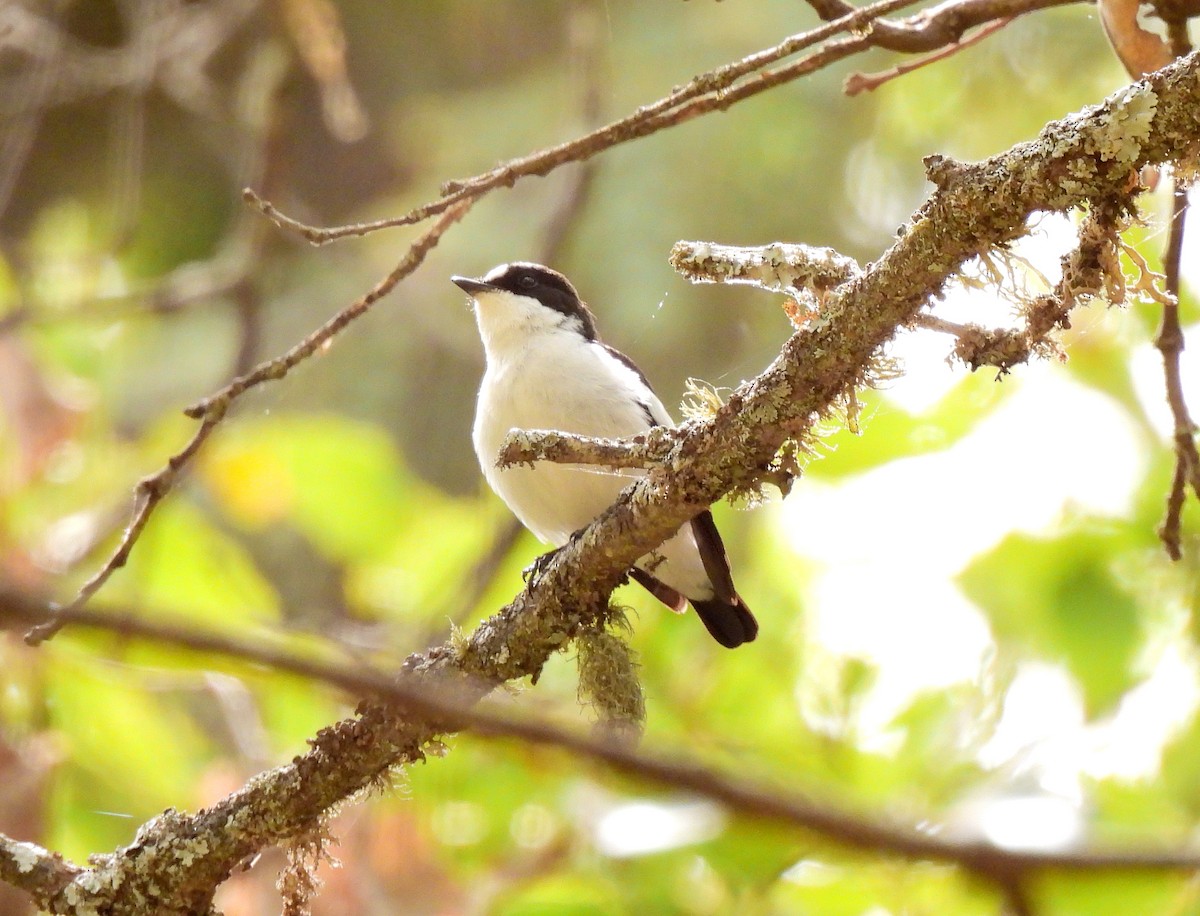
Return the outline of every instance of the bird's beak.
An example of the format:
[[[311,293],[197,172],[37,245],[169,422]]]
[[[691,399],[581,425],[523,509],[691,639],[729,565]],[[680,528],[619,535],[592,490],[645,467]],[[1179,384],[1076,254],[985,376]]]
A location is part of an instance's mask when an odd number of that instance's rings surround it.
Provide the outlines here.
[[[455,275],[449,279],[470,296],[474,296],[480,293],[495,291],[499,288],[490,283],[477,279]]]

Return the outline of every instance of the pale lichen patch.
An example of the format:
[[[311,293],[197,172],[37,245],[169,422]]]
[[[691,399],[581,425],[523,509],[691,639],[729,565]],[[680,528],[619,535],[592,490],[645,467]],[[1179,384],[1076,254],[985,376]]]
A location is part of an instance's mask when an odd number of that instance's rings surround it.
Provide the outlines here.
[[[736,247],[705,242],[679,241],[672,249],[670,260],[673,267],[692,282],[744,284],[775,292],[794,293],[800,291],[822,293],[856,275],[859,271],[858,263],[832,249],[798,244],[777,242],[758,247]]]
[[[1115,96],[1110,110],[1098,119],[1099,129],[1093,133],[1093,145],[1096,153],[1102,161],[1114,161],[1132,165],[1140,156],[1143,145],[1150,139],[1152,122],[1157,108],[1158,100],[1156,93],[1147,86],[1129,86]]]
[[[18,872],[24,874],[32,871],[41,861],[43,854],[39,847],[29,843],[21,842],[13,842],[10,847],[10,852],[17,865]]]

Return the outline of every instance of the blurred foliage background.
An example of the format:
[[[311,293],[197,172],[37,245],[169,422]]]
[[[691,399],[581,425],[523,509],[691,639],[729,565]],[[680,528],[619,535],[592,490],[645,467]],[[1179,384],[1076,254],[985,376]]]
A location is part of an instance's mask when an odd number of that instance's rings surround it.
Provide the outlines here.
[[[690,77],[814,25],[812,11],[790,0],[713,3],[299,0],[19,0],[0,7],[0,577],[66,597],[101,563],[127,517],[132,486],[191,435],[180,409],[259,360],[282,351],[389,271],[412,233],[402,228],[316,250],[276,231],[239,202],[246,184],[306,222],[329,224],[394,215],[435,196],[440,182],[562,140],[661,96]],[[748,511],[718,507],[742,591],[764,625],[757,643],[727,654],[698,627],[625,588],[648,704],[647,745],[853,809],[937,825],[944,834],[1046,850],[1088,841],[1151,845],[1186,842],[1200,818],[1196,510],[1188,510],[1186,559],[1171,565],[1154,538],[1172,466],[1149,306],[1077,314],[1063,362],[1023,367],[1004,379],[947,365],[948,339],[910,333],[893,348],[908,374],[864,399],[862,436],[831,429],[791,498]],[[468,439],[482,356],[470,310],[446,277],[517,259],[548,260],[568,274],[597,312],[607,340],[635,357],[668,404],[678,404],[689,376],[727,389],[762,370],[791,331],[776,299],[744,288],[690,287],[670,270],[665,256],[678,238],[751,245],[779,239],[831,246],[865,261],[877,257],[926,192],[920,157],[935,152],[966,159],[997,153],[1126,82],[1089,5],[1027,15],[977,47],[851,100],[840,91],[846,72],[890,67],[893,56],[878,52],[483,200],[415,275],[318,358],[244,400],[153,520],[129,563],[94,600],[198,626],[304,645],[330,641],[386,666],[505,604],[539,547],[482,485]],[[351,807],[334,823],[342,868],[328,871],[320,913],[997,913],[999,899],[951,869],[845,855],[813,836],[766,828],[551,751],[462,735],[444,757],[397,776],[394,790]],[[129,841],[138,824],[167,806],[200,807],[301,750],[307,735],[350,710],[350,700],[324,687],[240,664],[68,630],[40,650],[0,637],[0,830],[81,860]],[[1200,887],[1180,877],[1047,875],[1037,889],[1038,913],[1200,913]],[[572,657],[560,657],[535,688],[503,700],[586,728]],[[231,916],[277,911],[272,857],[223,887],[217,904]],[[1012,295],[962,288],[943,304],[951,318],[1006,319]],[[1049,220],[1023,255],[1051,274],[1073,230]],[[1135,242],[1157,264],[1167,204],[1151,197]],[[22,913],[20,897],[0,888],[0,913]],[[1196,301],[1189,285],[1182,314],[1196,336]]]

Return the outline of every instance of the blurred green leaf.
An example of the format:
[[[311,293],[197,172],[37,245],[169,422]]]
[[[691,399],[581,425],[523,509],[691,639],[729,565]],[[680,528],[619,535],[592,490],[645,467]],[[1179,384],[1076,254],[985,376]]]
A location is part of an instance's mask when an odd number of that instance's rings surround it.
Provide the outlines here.
[[[991,888],[965,880],[958,871],[948,866],[906,863],[870,862],[859,859],[840,860],[835,857],[825,860],[814,857],[799,861],[772,890],[768,899],[775,903],[774,912],[793,912],[826,916],[862,916],[867,913],[956,914],[963,916],[994,916],[998,909],[997,897]]]
[[[1136,342],[1131,331],[1129,316],[1123,311],[1107,308],[1099,301],[1087,309],[1076,309],[1072,314],[1072,328],[1062,336],[1067,355],[1065,366],[1068,373],[1082,383],[1106,394],[1118,402],[1132,418],[1140,423],[1148,435],[1152,436],[1134,385],[1129,349]],[[1135,310],[1143,310],[1144,306],[1130,306]]]
[[[199,509],[177,497],[162,504],[143,533],[124,573],[114,577],[107,587],[102,600],[166,611],[216,627],[236,629],[250,624],[279,619],[278,597],[242,548],[232,538],[213,527]]]
[[[735,818],[717,838],[702,845],[699,850],[714,870],[721,875],[735,893],[770,886],[785,871],[797,861],[809,845],[807,838],[801,838],[795,829],[781,827],[760,821]]]
[[[566,872],[547,876],[503,895],[492,911],[498,916],[548,916],[552,914],[567,916],[601,916],[629,912],[622,904],[622,894],[599,876]]]
[[[287,519],[301,530],[334,560],[365,559],[385,553],[397,528],[413,519],[412,492],[418,485],[405,474],[394,444],[380,428],[330,414],[326,415],[277,415],[248,420],[231,427],[205,456],[201,464],[202,473],[225,509],[242,524],[252,527]]]
[[[1047,874],[1038,882],[1034,902],[1034,911],[1051,913],[1055,916],[1128,916],[1133,913],[1160,916],[1192,916],[1200,911],[1200,889],[1194,880],[1184,875],[1126,872],[1107,874],[1073,872],[1069,874]]]
[[[1064,663],[1082,686],[1089,713],[1094,716],[1112,707],[1134,681],[1132,665],[1141,642],[1142,631],[1137,603],[1113,572],[1113,560],[1132,545],[1128,529],[1095,523],[1050,539],[1014,533],[988,554],[976,559],[958,578],[967,596],[986,611],[998,638],[1014,642],[1049,660]]]
[[[1164,786],[1169,790],[1173,800],[1190,813],[1193,818],[1200,814],[1200,716],[1194,714],[1191,721],[1164,749],[1161,774]]]
[[[843,427],[823,438],[817,446],[818,459],[808,464],[806,474],[816,477],[837,479],[862,472],[900,458],[931,453],[948,448],[969,433],[998,407],[1014,388],[996,379],[994,372],[985,369],[969,374],[959,382],[931,409],[919,415],[911,414],[889,401],[885,393],[871,391],[861,395],[860,437]]]
[[[1091,787],[1090,796],[1094,810],[1091,833],[1097,845],[1127,848],[1177,846],[1184,849],[1190,841],[1192,819],[1189,813],[1189,802],[1194,801],[1195,787],[1184,787],[1176,781],[1188,768],[1177,769],[1173,778],[1165,773],[1173,749],[1182,749],[1183,745],[1172,743],[1164,755],[1164,779],[1110,779],[1096,781]]]
[[[63,742],[68,758],[54,784],[53,806],[56,810],[51,844],[70,858],[80,861],[97,849],[111,849],[128,841],[138,824],[169,806],[188,807],[194,795],[196,780],[211,748],[192,720],[165,695],[152,690],[144,673],[121,664],[88,658],[66,650],[54,650],[45,690],[51,723]]]

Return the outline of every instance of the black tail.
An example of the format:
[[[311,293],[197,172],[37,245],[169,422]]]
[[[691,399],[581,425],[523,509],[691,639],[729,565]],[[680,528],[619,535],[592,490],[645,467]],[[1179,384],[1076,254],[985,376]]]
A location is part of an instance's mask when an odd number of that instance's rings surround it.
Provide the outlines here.
[[[735,590],[725,549],[710,512],[706,510],[693,519],[692,528],[705,570],[716,593],[713,598],[705,601],[689,600],[709,632],[718,643],[728,648],[735,648],[756,638],[758,631],[757,621]]]
[[[740,597],[735,595],[735,603],[731,603],[715,598],[704,601],[688,599],[709,632],[718,643],[727,648],[735,648],[756,638],[758,631],[758,624],[752,613],[741,601]]]

